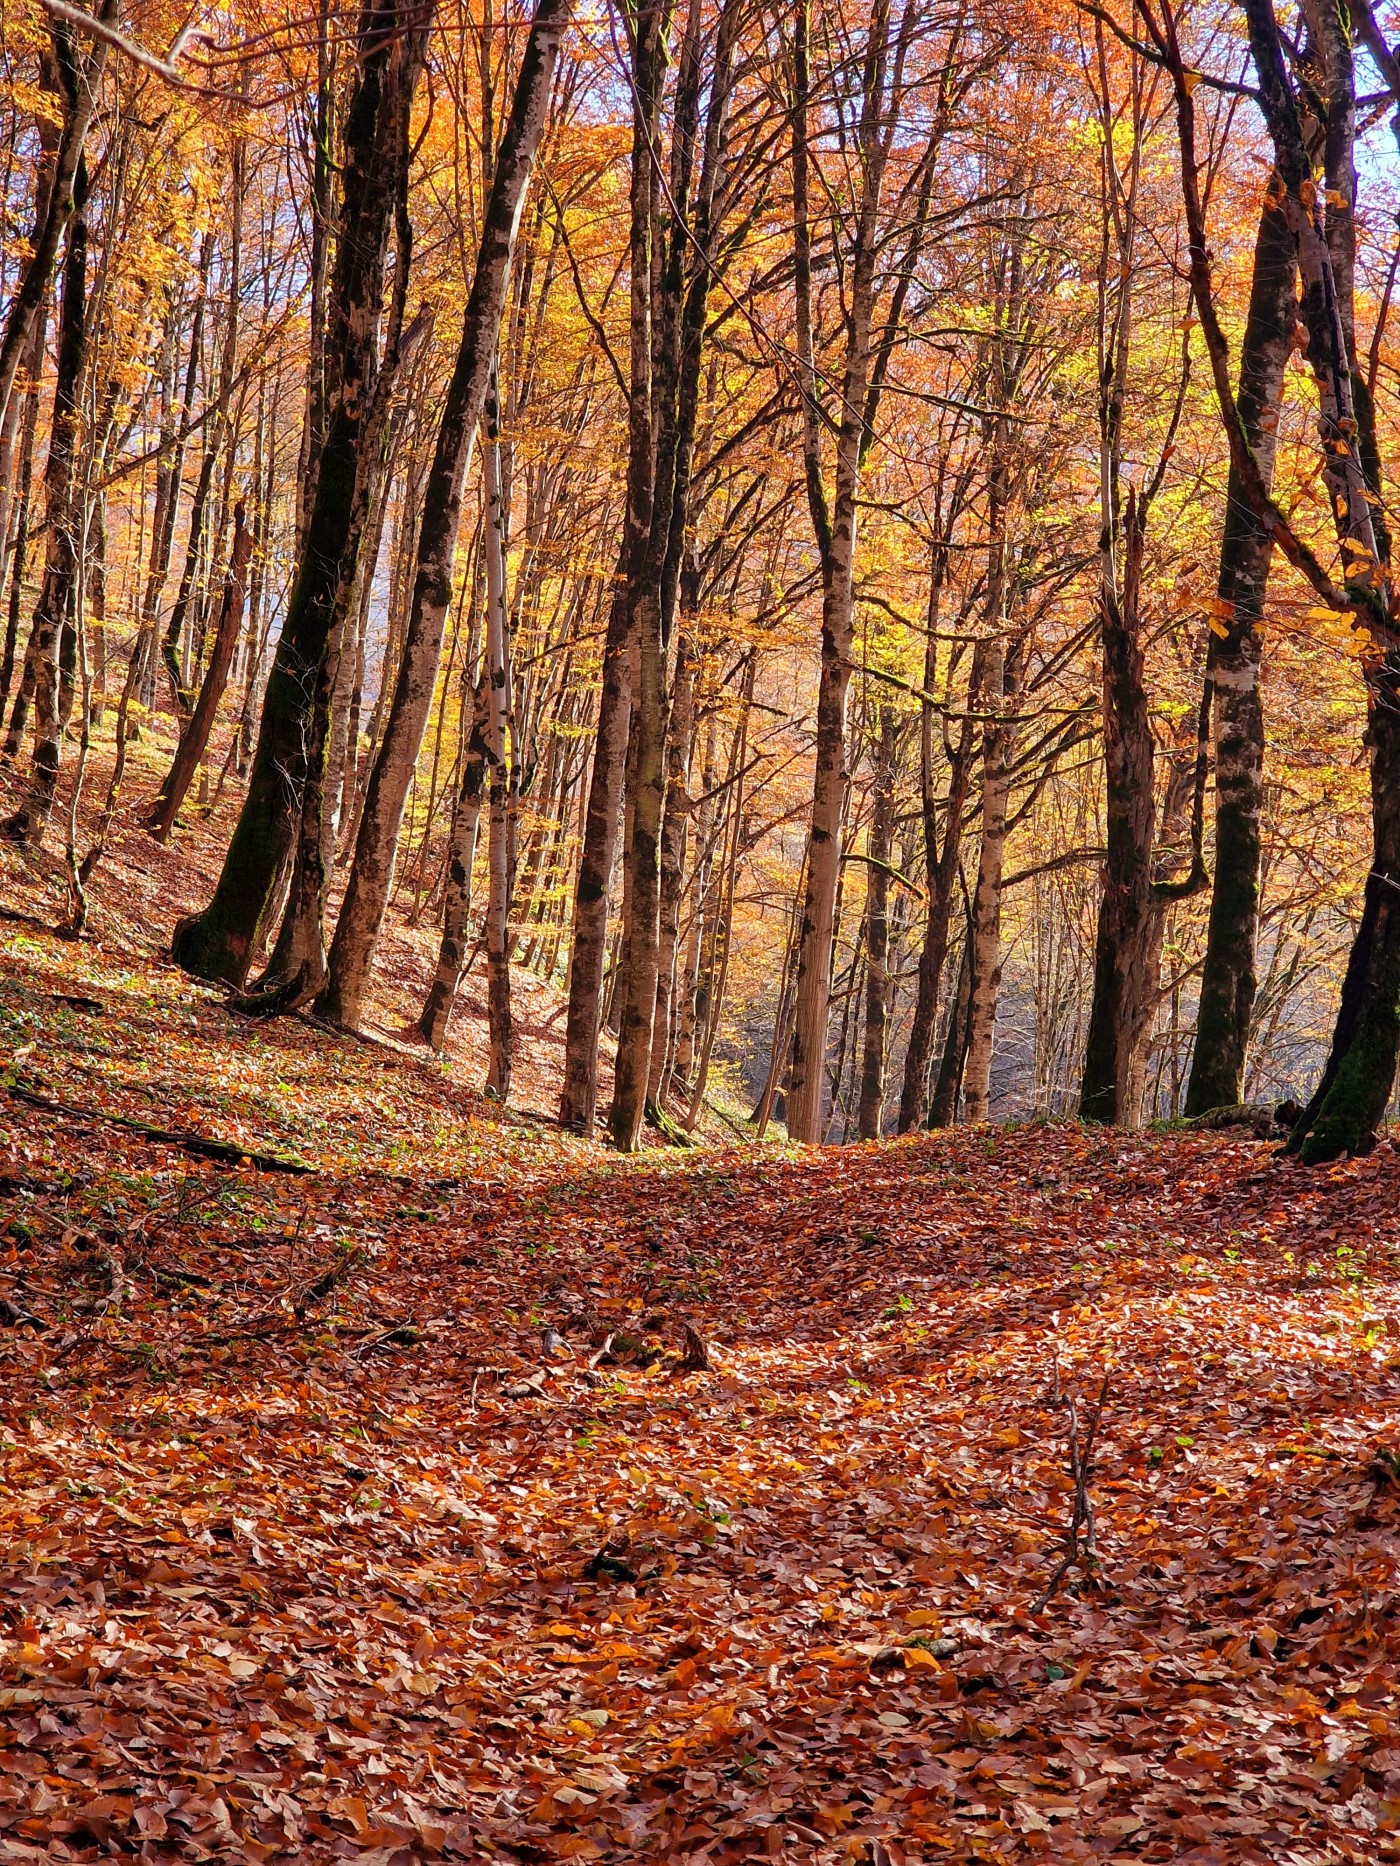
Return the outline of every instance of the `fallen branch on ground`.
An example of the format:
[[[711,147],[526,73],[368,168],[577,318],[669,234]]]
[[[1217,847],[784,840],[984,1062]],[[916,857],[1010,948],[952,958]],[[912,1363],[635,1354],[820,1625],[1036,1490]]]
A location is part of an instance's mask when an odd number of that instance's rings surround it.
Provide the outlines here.
[[[186,1130],[168,1129],[119,1113],[83,1108],[54,1099],[14,1081],[6,1085],[11,1096],[31,1106],[91,1124],[99,1123],[121,1127],[194,1155],[230,1165],[248,1164],[260,1171],[309,1174],[315,1170],[312,1165],[293,1156],[272,1153],[196,1134]]]

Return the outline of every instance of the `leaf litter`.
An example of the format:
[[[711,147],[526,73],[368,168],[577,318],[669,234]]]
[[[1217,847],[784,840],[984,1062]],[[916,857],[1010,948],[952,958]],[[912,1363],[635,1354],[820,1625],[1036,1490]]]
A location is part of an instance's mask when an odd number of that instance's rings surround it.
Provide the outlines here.
[[[1115,1135],[1067,1126],[967,1131],[848,1151],[655,1153],[630,1162],[493,1107],[407,1054],[292,1025],[250,1035],[214,996],[159,968],[10,934],[0,964],[5,1068],[63,1108],[0,1104],[0,1526],[0,1855],[9,1860],[601,1860],[1366,1862],[1400,1856],[1400,1732],[1396,1729],[1400,1164],[1391,1149],[1314,1174],[1230,1134]],[[211,1162],[102,1117],[119,1114],[307,1161],[306,1177]]]

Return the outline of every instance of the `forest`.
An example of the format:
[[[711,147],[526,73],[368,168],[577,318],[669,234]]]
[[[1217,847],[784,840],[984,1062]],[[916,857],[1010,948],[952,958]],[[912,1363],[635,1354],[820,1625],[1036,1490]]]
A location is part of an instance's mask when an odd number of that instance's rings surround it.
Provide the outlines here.
[[[1067,1860],[1301,1866],[1400,1859],[1400,1105],[1400,596],[1392,563],[1400,413],[1400,11],[1371,0],[272,0],[3,0],[0,43],[0,1856],[7,1860],[867,1862]]]

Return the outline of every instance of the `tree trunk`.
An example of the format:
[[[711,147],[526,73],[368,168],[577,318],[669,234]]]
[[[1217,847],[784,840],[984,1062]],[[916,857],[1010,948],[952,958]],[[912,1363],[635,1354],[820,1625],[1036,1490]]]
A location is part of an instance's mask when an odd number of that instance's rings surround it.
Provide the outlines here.
[[[30,239],[30,255],[10,304],[0,340],[0,430],[4,426],[15,378],[29,341],[34,319],[47,292],[63,236],[75,208],[78,178],[87,135],[98,99],[110,45],[106,39],[94,36],[80,50],[69,25],[52,18],[49,23],[64,119],[51,155],[41,135],[41,177],[36,181],[35,224]],[[101,0],[93,16],[101,25],[114,25],[118,11],[117,0]],[[46,171],[51,177],[46,188],[42,177]]]
[[[502,498],[497,407],[494,385],[486,406],[487,437],[482,459],[485,498],[484,547],[487,581],[484,677],[488,693],[486,740],[488,804],[488,898],[485,929],[488,987],[489,1062],[486,1091],[503,1105],[509,1098],[512,1068],[511,960],[509,928],[510,884],[510,760],[518,764],[520,747],[514,742],[506,569],[505,513]]]
[[[489,696],[485,672],[476,685],[447,864],[442,938],[436,970],[418,1022],[418,1031],[436,1052],[442,1050],[466,962],[473,872],[487,762],[486,737]]]
[[[880,728],[869,851],[865,916],[867,973],[864,1039],[857,1131],[861,1140],[879,1139],[882,1129],[890,988],[889,967],[889,889],[895,807],[896,720],[893,708],[887,702],[880,707]]]
[[[156,799],[147,827],[158,842],[166,842],[196,771],[207,750],[218,707],[224,693],[241,625],[247,572],[252,540],[245,524],[245,508],[241,499],[235,506],[232,552],[224,586],[213,651],[189,720],[183,732],[170,769]]]
[[[11,534],[12,500],[15,487],[15,451],[22,432],[27,435],[30,454],[44,353],[44,341],[49,299],[49,278],[46,273],[42,288],[24,315],[27,334],[19,347],[19,359],[0,423],[0,542],[8,547],[11,536],[23,533],[23,523]],[[57,166],[60,136],[60,126],[47,111],[36,115],[35,126],[39,148],[34,178],[32,252],[47,220]],[[60,94],[61,79],[55,48],[52,42],[41,57],[39,88],[50,96]],[[7,698],[14,657],[12,645],[8,656],[9,668],[0,684],[0,711]],[[21,372],[25,380],[22,392],[17,386]]]
[[[964,819],[975,759],[976,741],[973,717],[979,706],[986,651],[980,642],[974,650],[958,744],[949,748],[949,773],[940,850],[934,780],[932,684],[936,676],[936,601],[931,601],[924,681],[925,698],[921,702],[920,779],[926,881],[928,888],[927,918],[919,962],[915,1002],[905,1063],[897,1132],[906,1133],[921,1127],[926,1115],[939,983],[946,963],[954,893],[957,886]]]
[[[0,718],[10,696],[23,602],[23,584],[28,554],[28,535],[32,497],[34,456],[44,351],[46,342],[48,297],[44,297],[32,326],[30,347],[25,362],[26,383],[23,403],[18,500],[13,509],[14,528],[9,545],[10,584],[3,652],[0,662]],[[18,738],[12,748],[8,738],[0,757],[12,758],[18,750]]]
[[[1103,663],[1103,726],[1106,781],[1106,854],[1097,924],[1094,983],[1079,1106],[1080,1120],[1125,1126],[1136,1126],[1137,1113],[1132,1092],[1155,982],[1152,961],[1155,908],[1151,866],[1154,835],[1154,745],[1144,683],[1144,661],[1140,638],[1140,597],[1144,514],[1134,491],[1130,489],[1123,518],[1124,556],[1121,592],[1114,577],[1103,576],[1099,593]]]
[[[952,1125],[957,1117],[968,1047],[971,992],[971,922],[964,942],[955,987],[949,1010],[940,1067],[931,1102],[928,1125],[933,1130]]]
[[[1240,1103],[1255,993],[1264,745],[1264,725],[1260,679],[1263,610],[1273,549],[1272,535],[1249,504],[1233,468],[1228,479],[1219,573],[1220,628],[1212,630],[1207,671],[1214,695],[1215,841],[1214,877],[1201,982],[1194,1053],[1184,1110],[1189,1117]],[[1278,207],[1265,200],[1257,236],[1250,303],[1241,352],[1237,411],[1266,486],[1271,486],[1283,383],[1296,321],[1296,266],[1292,241]]]
[[[1001,969],[1000,933],[1002,882],[1015,729],[1014,710],[1019,693],[1022,643],[1015,641],[1008,647],[999,641],[991,648],[987,707],[992,716],[984,739],[980,854],[969,929],[970,973],[965,1060],[962,1073],[964,1119],[973,1124],[987,1121],[990,1109],[990,1080]]]
[[[791,1085],[787,1100],[787,1130],[793,1139],[814,1145],[824,1133],[826,1050],[837,893],[846,795],[846,698],[853,658],[854,567],[860,467],[866,433],[876,411],[868,403],[881,190],[894,114],[887,96],[890,45],[888,0],[873,0],[858,138],[861,186],[849,273],[846,343],[837,434],[834,498],[828,503],[821,453],[821,416],[814,356],[808,162],[810,85],[808,0],[799,0],[794,39],[795,98],[792,117],[793,217],[798,371],[802,385],[805,476],[822,577],[821,665],[816,720],[816,749],[806,893],[797,973]]]
[[[400,0],[370,0],[360,14],[357,76],[345,123],[342,214],[333,285],[327,354],[333,376],[313,507],[267,689],[245,801],[210,906],[178,924],[172,947],[176,961],[196,976],[242,985],[295,841],[306,771],[312,697],[335,621],[337,598],[350,578],[361,541],[355,519],[364,515],[357,492],[369,465],[364,444],[373,413],[379,374],[378,347],[389,237],[407,190],[410,112],[431,22],[425,11]],[[406,277],[407,252],[399,256]]]
[[[725,162],[731,59],[739,6],[725,0],[711,77],[703,156],[693,204],[690,200],[702,85],[702,18],[698,0],[691,0],[676,89],[669,199],[674,215],[667,251],[650,304],[652,338],[649,383],[654,466],[646,545],[632,606],[637,645],[636,762],[628,862],[626,959],[611,1126],[617,1147],[630,1152],[639,1142],[645,1113],[664,1067],[668,1036],[669,983],[661,978],[673,959],[674,939],[666,952],[665,843],[673,789],[667,761],[669,698],[666,678],[690,508],[691,474],[713,249],[715,192]],[[664,35],[653,33],[638,38],[636,96],[642,108],[644,137],[634,140],[634,160],[646,160],[649,216],[655,219],[652,143],[664,70]],[[649,385],[634,381],[634,396]]]
[[[663,1110],[670,1079],[674,1048],[677,995],[676,964],[689,820],[688,777],[693,734],[695,658],[692,641],[683,626],[678,642],[667,743],[667,790],[661,840],[661,880],[656,1001],[650,1075],[647,1087],[648,1104],[657,1111]]]
[[[33,627],[32,650],[35,660],[35,742],[27,792],[19,808],[4,824],[0,834],[32,850],[41,845],[51,816],[59,771],[63,722],[60,690],[62,635],[69,626],[80,554],[79,534],[86,518],[75,498],[80,385],[87,343],[86,288],[88,237],[86,206],[88,181],[85,161],[80,157],[74,183],[59,321],[57,373],[45,481],[46,567]]]
[[[410,618],[384,736],[368,780],[346,892],[329,957],[327,982],[316,1006],[320,1014],[353,1029],[357,1024],[392,883],[396,848],[409,789],[430,712],[451,593],[463,487],[495,359],[518,224],[548,106],[558,48],[568,22],[571,0],[539,0],[519,71],[510,117],[499,151],[456,362],[446,397],[432,466],[425,491]]]
[[[565,1044],[565,1070],[559,1117],[561,1126],[586,1136],[594,1131],[598,1090],[598,1047],[602,1028],[609,889],[615,862],[633,703],[634,603],[650,530],[653,487],[651,399],[650,385],[650,326],[652,185],[649,119],[639,110],[634,111],[631,216],[631,375],[626,516],[615,590],[603,650],[602,680],[582,851],[575,892]],[[649,15],[646,32],[655,36],[658,17]]]
[[[1400,651],[1390,646],[1389,536],[1380,517],[1379,461],[1372,406],[1356,369],[1353,314],[1356,176],[1354,163],[1355,85],[1350,32],[1334,0],[1322,0],[1310,20],[1323,73],[1325,187],[1318,189],[1299,105],[1291,88],[1271,0],[1246,0],[1245,11],[1263,111],[1277,161],[1270,191],[1291,234],[1297,258],[1309,358],[1317,384],[1322,473],[1346,563],[1346,586],[1362,622],[1374,615],[1376,653],[1368,666],[1369,750],[1373,833],[1372,861],[1326,1069],[1288,1143],[1308,1164],[1368,1150],[1389,1100],[1400,1046],[1400,692]]]

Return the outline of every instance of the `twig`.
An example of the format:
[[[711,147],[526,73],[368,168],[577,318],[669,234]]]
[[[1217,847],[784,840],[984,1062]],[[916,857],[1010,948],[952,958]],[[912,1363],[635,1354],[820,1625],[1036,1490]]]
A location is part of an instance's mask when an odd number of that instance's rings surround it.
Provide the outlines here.
[[[303,1319],[305,1311],[311,1304],[322,1301],[341,1282],[367,1259],[367,1254],[362,1247],[356,1247],[345,1251],[320,1275],[304,1286],[293,1302],[294,1312],[299,1320]]]
[[[1031,1609],[1032,1617],[1038,1616],[1053,1597],[1070,1568],[1082,1560],[1091,1568],[1096,1562],[1096,1523],[1088,1487],[1092,1469],[1093,1447],[1109,1388],[1109,1375],[1105,1373],[1098,1397],[1089,1418],[1082,1448],[1079,1439],[1077,1407],[1073,1395],[1068,1399],[1071,1474],[1074,1485],[1074,1500],[1064,1553],[1039,1599]],[[1084,1538],[1081,1550],[1080,1531]]]

